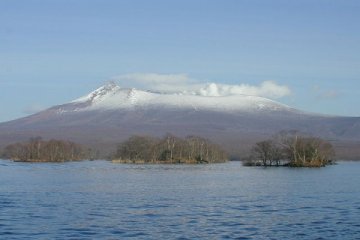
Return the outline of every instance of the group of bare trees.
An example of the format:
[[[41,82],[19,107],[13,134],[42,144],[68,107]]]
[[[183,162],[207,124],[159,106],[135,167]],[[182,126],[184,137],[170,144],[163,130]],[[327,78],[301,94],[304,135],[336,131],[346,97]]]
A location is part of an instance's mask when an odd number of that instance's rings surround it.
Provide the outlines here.
[[[208,163],[223,162],[227,161],[228,157],[225,151],[223,150],[217,145],[211,142],[207,139],[195,136],[190,136],[183,139],[170,134],[168,134],[161,139],[145,136],[134,136],[119,145],[116,152],[113,157],[114,161],[133,163]]]
[[[44,162],[42,161],[58,162],[80,160],[88,158],[87,150],[86,152],[81,145],[75,143],[70,141],[54,140],[45,141],[38,137],[36,138],[31,138],[28,142],[11,144],[5,147],[2,154],[4,158],[11,159],[17,161]]]
[[[162,138],[157,138],[145,136],[134,136],[120,144],[112,158],[115,161],[126,163],[213,163],[224,162],[228,160],[228,156],[224,150],[218,145],[213,143],[209,140],[198,136],[189,136],[185,138],[177,137],[171,134],[167,134]],[[257,166],[278,166],[282,165],[298,167],[317,167],[324,166],[333,162],[335,153],[331,143],[320,138],[300,134],[295,131],[280,132],[272,138],[268,140],[257,142],[252,149],[252,154],[245,163],[246,165]],[[16,143],[6,146],[2,153],[3,158],[11,159],[17,161],[42,162],[58,162],[91,159],[97,155],[90,149],[85,149],[80,145],[70,141],[54,140],[46,141],[38,137],[22,143]]]
[[[295,167],[319,167],[331,164],[334,160],[335,152],[332,145],[328,141],[315,137],[302,135],[295,131],[291,131],[289,132],[282,132],[271,139],[256,143],[252,150],[252,154],[249,159],[245,163],[246,165],[275,166],[283,165]]]

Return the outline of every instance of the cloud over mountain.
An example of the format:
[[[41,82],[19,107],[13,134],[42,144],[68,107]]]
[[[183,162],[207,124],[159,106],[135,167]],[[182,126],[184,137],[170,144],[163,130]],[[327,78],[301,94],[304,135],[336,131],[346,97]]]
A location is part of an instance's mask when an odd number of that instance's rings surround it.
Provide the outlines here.
[[[127,87],[134,87],[155,91],[177,93],[206,96],[217,96],[240,95],[248,95],[265,97],[275,99],[290,95],[291,91],[287,85],[280,85],[273,81],[263,81],[260,85],[240,84],[227,84],[209,83],[188,77],[186,74],[168,74],[146,73],[132,73],[130,74],[121,75],[113,78],[119,85]]]
[[[279,85],[275,82],[271,81],[264,81],[258,86],[251,85],[247,84],[234,85],[220,84],[211,83],[207,85],[199,90],[200,95],[209,96],[216,96],[237,95],[248,95],[265,97],[272,98],[280,98],[291,94],[290,90],[287,86],[283,85]]]

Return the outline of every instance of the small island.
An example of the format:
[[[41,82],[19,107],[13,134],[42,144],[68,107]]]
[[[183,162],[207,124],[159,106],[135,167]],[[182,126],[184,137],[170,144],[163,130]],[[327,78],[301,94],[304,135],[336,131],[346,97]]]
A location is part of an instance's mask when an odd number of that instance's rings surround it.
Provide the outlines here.
[[[263,141],[257,142],[251,151],[251,155],[243,163],[244,166],[262,166],[266,167],[277,166],[300,167],[322,167],[334,163],[335,152],[331,143],[323,139],[316,137],[303,135],[295,131],[285,131],[278,134],[271,139]]]
[[[185,138],[181,138],[170,134],[168,134],[161,139],[147,136],[135,136],[131,137],[127,140],[119,145],[116,152],[112,157],[112,161],[115,163],[135,163],[142,164],[146,163],[153,164],[191,164],[214,163],[222,163],[228,161],[228,156],[224,150],[218,145],[213,143],[209,140],[198,136],[189,136]]]
[[[225,150],[219,145],[212,142],[208,139],[197,136],[190,136],[183,138],[175,136],[171,134],[167,134],[163,137],[159,138],[148,136],[133,136],[118,145],[115,152],[107,158],[114,163],[139,164],[196,164],[223,163],[229,161],[229,156]],[[243,160],[243,166],[256,166],[271,167],[275,166],[298,167],[322,167],[334,163],[335,152],[331,143],[323,139],[302,134],[296,131],[283,131],[276,135],[270,139],[258,142],[252,147],[250,156]],[[86,160],[96,159],[99,155],[94,151],[79,144],[65,140],[44,140],[40,137],[30,138],[27,142],[21,142],[10,144],[3,149],[1,157],[15,161],[28,162],[60,162]]]
[[[56,140],[54,139],[46,141],[39,137],[32,138],[26,142],[20,142],[11,144],[5,147],[1,157],[15,161],[24,162],[56,162],[77,161],[86,159],[90,159],[89,158],[91,151],[90,149],[85,150],[84,146],[70,141],[60,140]]]

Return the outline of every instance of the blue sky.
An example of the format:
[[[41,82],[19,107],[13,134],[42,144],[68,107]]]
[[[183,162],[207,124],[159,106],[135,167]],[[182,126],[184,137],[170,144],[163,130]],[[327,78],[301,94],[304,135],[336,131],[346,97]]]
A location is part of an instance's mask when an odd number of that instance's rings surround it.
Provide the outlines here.
[[[360,1],[324,0],[295,1],[221,0],[154,0],[150,1],[142,0],[115,1],[105,0],[1,0],[0,5],[0,122],[24,116],[40,109],[72,100],[86,94],[116,76],[141,73],[168,74],[185,74],[190,78],[202,82],[214,82],[219,84],[238,85],[245,84],[258,86],[265,81],[272,81],[279,85],[288,87],[292,93],[275,100],[308,111],[341,115],[360,116],[359,100],[360,92]]]

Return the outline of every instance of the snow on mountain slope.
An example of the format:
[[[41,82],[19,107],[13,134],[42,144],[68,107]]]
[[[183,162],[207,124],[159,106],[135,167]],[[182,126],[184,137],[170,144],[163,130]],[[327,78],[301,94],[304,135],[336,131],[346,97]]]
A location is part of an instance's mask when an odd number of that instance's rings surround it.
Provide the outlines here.
[[[73,101],[72,104],[82,106],[81,108],[77,108],[76,111],[105,110],[141,108],[154,108],[158,107],[179,109],[180,108],[184,108],[198,110],[227,111],[255,111],[259,110],[276,111],[293,111],[295,110],[287,106],[265,98],[254,96],[240,95],[218,96],[202,96],[189,93],[159,93],[119,87],[114,83],[110,83],[99,88],[86,96]]]
[[[0,148],[17,141],[24,141],[32,137],[41,136],[47,139],[68,139],[83,144],[91,146],[104,152],[113,150],[118,143],[134,135],[162,136],[168,132],[179,136],[196,135],[206,137],[227,147],[228,151],[238,151],[242,154],[250,149],[256,141],[267,139],[268,137],[281,131],[296,130],[329,139],[341,146],[349,141],[355,142],[351,149],[342,148],[344,153],[348,151],[356,151],[355,157],[360,156],[358,140],[360,135],[360,118],[323,116],[318,114],[308,113],[301,111],[262,97],[239,95],[217,96],[203,96],[192,93],[160,93],[122,88],[112,83],[99,88],[88,95],[68,103],[56,106],[29,116],[0,124]],[[238,150],[240,145],[243,150]]]

